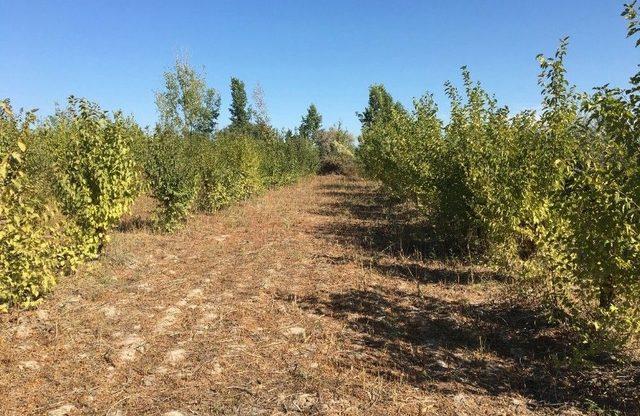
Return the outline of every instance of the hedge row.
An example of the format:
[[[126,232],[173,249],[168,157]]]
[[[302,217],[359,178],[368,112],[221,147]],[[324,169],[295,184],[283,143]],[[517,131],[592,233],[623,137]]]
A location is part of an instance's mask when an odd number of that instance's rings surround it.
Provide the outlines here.
[[[445,121],[438,116],[438,109],[429,94],[415,100],[413,111],[407,111],[379,85],[371,87],[369,105],[361,115],[363,130],[358,156],[365,172],[384,183],[391,192],[417,203],[433,221],[441,241],[458,250],[471,250],[515,278],[533,283],[536,291],[545,293],[561,319],[578,329],[586,345],[596,348],[620,346],[640,334],[640,73],[632,77],[628,88],[601,87],[588,94],[576,92],[567,80],[563,62],[568,42],[564,40],[554,57],[539,56],[542,95],[541,112],[527,111],[513,114],[473,81],[468,70],[463,68],[463,95],[451,84],[445,85],[451,104],[450,118]],[[624,14],[629,20],[629,35],[634,35],[639,28],[635,10],[629,5]]]
[[[67,108],[37,124],[34,113],[16,114],[7,100],[0,102],[0,269],[0,309],[5,310],[13,306],[28,307],[36,304],[61,276],[74,270],[80,262],[97,257],[109,239],[109,234],[140,193],[148,192],[157,200],[156,225],[159,230],[169,231],[178,227],[192,210],[210,212],[274,186],[285,184],[316,171],[318,164],[318,148],[312,141],[293,134],[285,134],[265,125],[206,134],[159,127],[152,133],[145,132],[131,119],[103,111],[95,104],[71,97]]]

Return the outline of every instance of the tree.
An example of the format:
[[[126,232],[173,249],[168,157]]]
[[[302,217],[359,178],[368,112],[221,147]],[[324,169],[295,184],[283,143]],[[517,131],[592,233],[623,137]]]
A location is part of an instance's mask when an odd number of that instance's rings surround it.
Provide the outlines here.
[[[160,125],[165,128],[184,133],[198,133],[208,135],[212,133],[215,129],[220,112],[220,95],[212,88],[208,88],[203,74],[196,72],[184,58],[178,58],[172,71],[164,72],[166,91],[156,93],[156,103],[160,116]]]
[[[265,126],[270,124],[270,119],[263,90],[259,82],[254,88],[252,93],[255,108],[253,112],[254,117],[257,125]]]
[[[395,103],[391,95],[390,95],[382,84],[375,84],[370,87],[369,92],[369,99],[367,108],[361,113],[357,113],[358,117],[364,128],[370,127],[377,120],[389,121],[393,109],[403,110],[402,107],[399,103]]]
[[[352,134],[342,127],[342,123],[337,124],[329,128],[320,130],[316,135],[315,140],[319,150],[321,158],[325,158],[337,153],[345,151],[353,151],[355,139]]]
[[[247,96],[244,82],[232,76],[231,81],[231,89],[232,103],[229,109],[231,114],[231,128],[243,128],[249,125],[250,120],[251,110],[247,105]]]
[[[299,130],[300,135],[305,138],[309,139],[313,139],[318,131],[320,130],[322,123],[322,117],[319,113],[315,105],[311,104],[308,109],[306,116],[303,116]]]

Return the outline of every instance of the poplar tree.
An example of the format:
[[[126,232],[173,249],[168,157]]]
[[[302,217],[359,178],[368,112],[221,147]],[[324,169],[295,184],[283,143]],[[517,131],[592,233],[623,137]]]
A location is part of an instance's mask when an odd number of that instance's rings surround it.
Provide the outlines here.
[[[232,128],[243,128],[249,126],[251,110],[248,107],[248,101],[244,82],[232,76],[231,81],[231,92],[232,100],[231,107],[229,108],[231,115],[230,119]]]
[[[220,97],[216,90],[207,86],[204,74],[196,72],[185,58],[178,58],[172,71],[165,72],[165,91],[156,93],[156,103],[160,117],[159,125],[165,128],[187,134],[197,133],[208,135],[215,130],[220,112]]]
[[[306,115],[302,117],[301,124],[299,128],[299,132],[302,137],[309,139],[314,139],[317,133],[320,129],[322,124],[322,117],[316,108],[315,104],[311,104],[308,109]]]

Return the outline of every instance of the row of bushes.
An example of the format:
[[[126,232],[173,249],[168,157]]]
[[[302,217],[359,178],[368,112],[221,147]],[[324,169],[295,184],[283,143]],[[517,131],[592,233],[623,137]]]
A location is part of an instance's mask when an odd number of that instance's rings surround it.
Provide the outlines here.
[[[301,176],[315,173],[318,165],[318,150],[313,142],[293,135],[286,137],[272,130],[267,135],[256,136],[242,132],[226,131],[217,134],[214,140],[195,134],[183,137],[171,131],[159,128],[154,135],[146,138],[148,151],[141,156],[152,196],[157,200],[161,208],[158,213],[158,226],[169,232],[183,222],[189,211],[212,212],[271,187],[291,183]]]
[[[586,345],[599,348],[620,346],[640,334],[640,73],[632,77],[628,88],[600,87],[590,94],[576,92],[567,81],[563,63],[567,45],[566,38],[553,58],[538,57],[541,67],[542,111],[526,111],[513,115],[472,80],[468,70],[463,67],[464,92],[462,96],[451,83],[445,85],[451,104],[450,120],[439,119],[437,107],[429,94],[414,101],[413,111],[408,111],[394,101],[381,84],[371,87],[369,105],[360,116],[363,129],[358,155],[365,173],[381,181],[396,195],[414,201],[432,218],[438,236],[458,250],[471,250],[510,274],[533,284],[545,294],[563,320],[578,329]],[[634,35],[639,27],[634,8],[628,5],[624,14],[629,20],[629,36]]]
[[[253,123],[248,120],[220,131],[182,128],[176,124],[160,122],[152,133],[141,129],[133,120],[118,113],[108,113],[89,101],[71,97],[66,108],[38,123],[34,113],[15,113],[7,99],[0,104],[0,311],[14,306],[29,307],[37,303],[62,275],[72,272],[81,262],[98,256],[109,239],[109,235],[140,193],[149,193],[157,202],[155,223],[158,230],[170,231],[178,227],[192,211],[211,212],[268,188],[288,183],[316,171],[319,163],[319,149],[313,141],[298,134],[281,132],[264,123]]]

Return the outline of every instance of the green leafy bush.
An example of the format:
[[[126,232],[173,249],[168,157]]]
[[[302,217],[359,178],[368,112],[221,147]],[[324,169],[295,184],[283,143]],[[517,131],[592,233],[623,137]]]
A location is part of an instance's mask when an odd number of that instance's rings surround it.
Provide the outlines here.
[[[318,172],[321,174],[328,174],[332,173],[348,175],[355,174],[356,168],[354,152],[354,137],[339,124],[326,129],[317,131],[314,137],[317,144],[320,158]]]
[[[161,230],[170,231],[178,227],[186,218],[198,192],[200,181],[198,169],[192,158],[193,151],[190,143],[173,131],[158,129],[150,140],[147,158],[145,165],[145,172],[152,195],[157,201],[159,205],[157,212],[157,224]]]
[[[30,125],[35,117],[30,113],[22,120],[14,116],[8,102],[0,102],[0,268],[0,312],[13,305],[28,307],[37,303],[42,294],[47,292],[56,282],[59,272],[56,241],[47,210],[33,198],[32,187],[25,173],[25,156],[27,145],[31,140]]]
[[[640,74],[632,77],[629,89],[599,88],[592,94],[577,94],[567,80],[564,65],[567,43],[565,38],[552,58],[539,57],[541,68],[540,82],[543,100],[540,114],[528,111],[513,115],[472,80],[468,70],[463,68],[464,95],[448,82],[445,88],[451,102],[451,116],[446,124],[437,118],[437,109],[428,95],[414,102],[413,112],[407,112],[379,85],[371,87],[369,105],[361,115],[363,129],[358,156],[362,167],[368,175],[381,181],[393,194],[417,203],[432,220],[439,235],[457,245],[457,250],[468,249],[517,278],[532,283],[553,305],[558,318],[580,331],[587,347],[594,350],[617,347],[640,334],[640,140]],[[629,35],[634,35],[640,30],[634,5],[628,5],[624,14],[630,20]]]
[[[108,238],[108,232],[129,209],[135,197],[137,186],[137,179],[135,163],[131,151],[131,138],[127,133],[122,116],[117,112],[112,119],[96,105],[84,100],[71,97],[69,103],[68,138],[69,142],[56,167],[57,175],[57,194],[63,213],[75,223],[79,252],[88,257],[95,257],[102,249]]]
[[[306,138],[286,132],[283,139],[285,149],[284,156],[287,166],[293,178],[298,178],[302,176],[311,174],[317,171],[319,164],[319,153],[317,148],[313,142]]]
[[[267,130],[256,127],[252,134],[236,129],[230,129],[218,133],[213,141],[201,137],[195,139],[197,150],[193,160],[197,160],[201,182],[197,200],[197,209],[206,212],[212,212],[237,201],[245,199],[271,187],[290,183],[301,176],[315,172],[317,160],[317,152],[310,141],[297,137],[283,137],[272,129]]]

